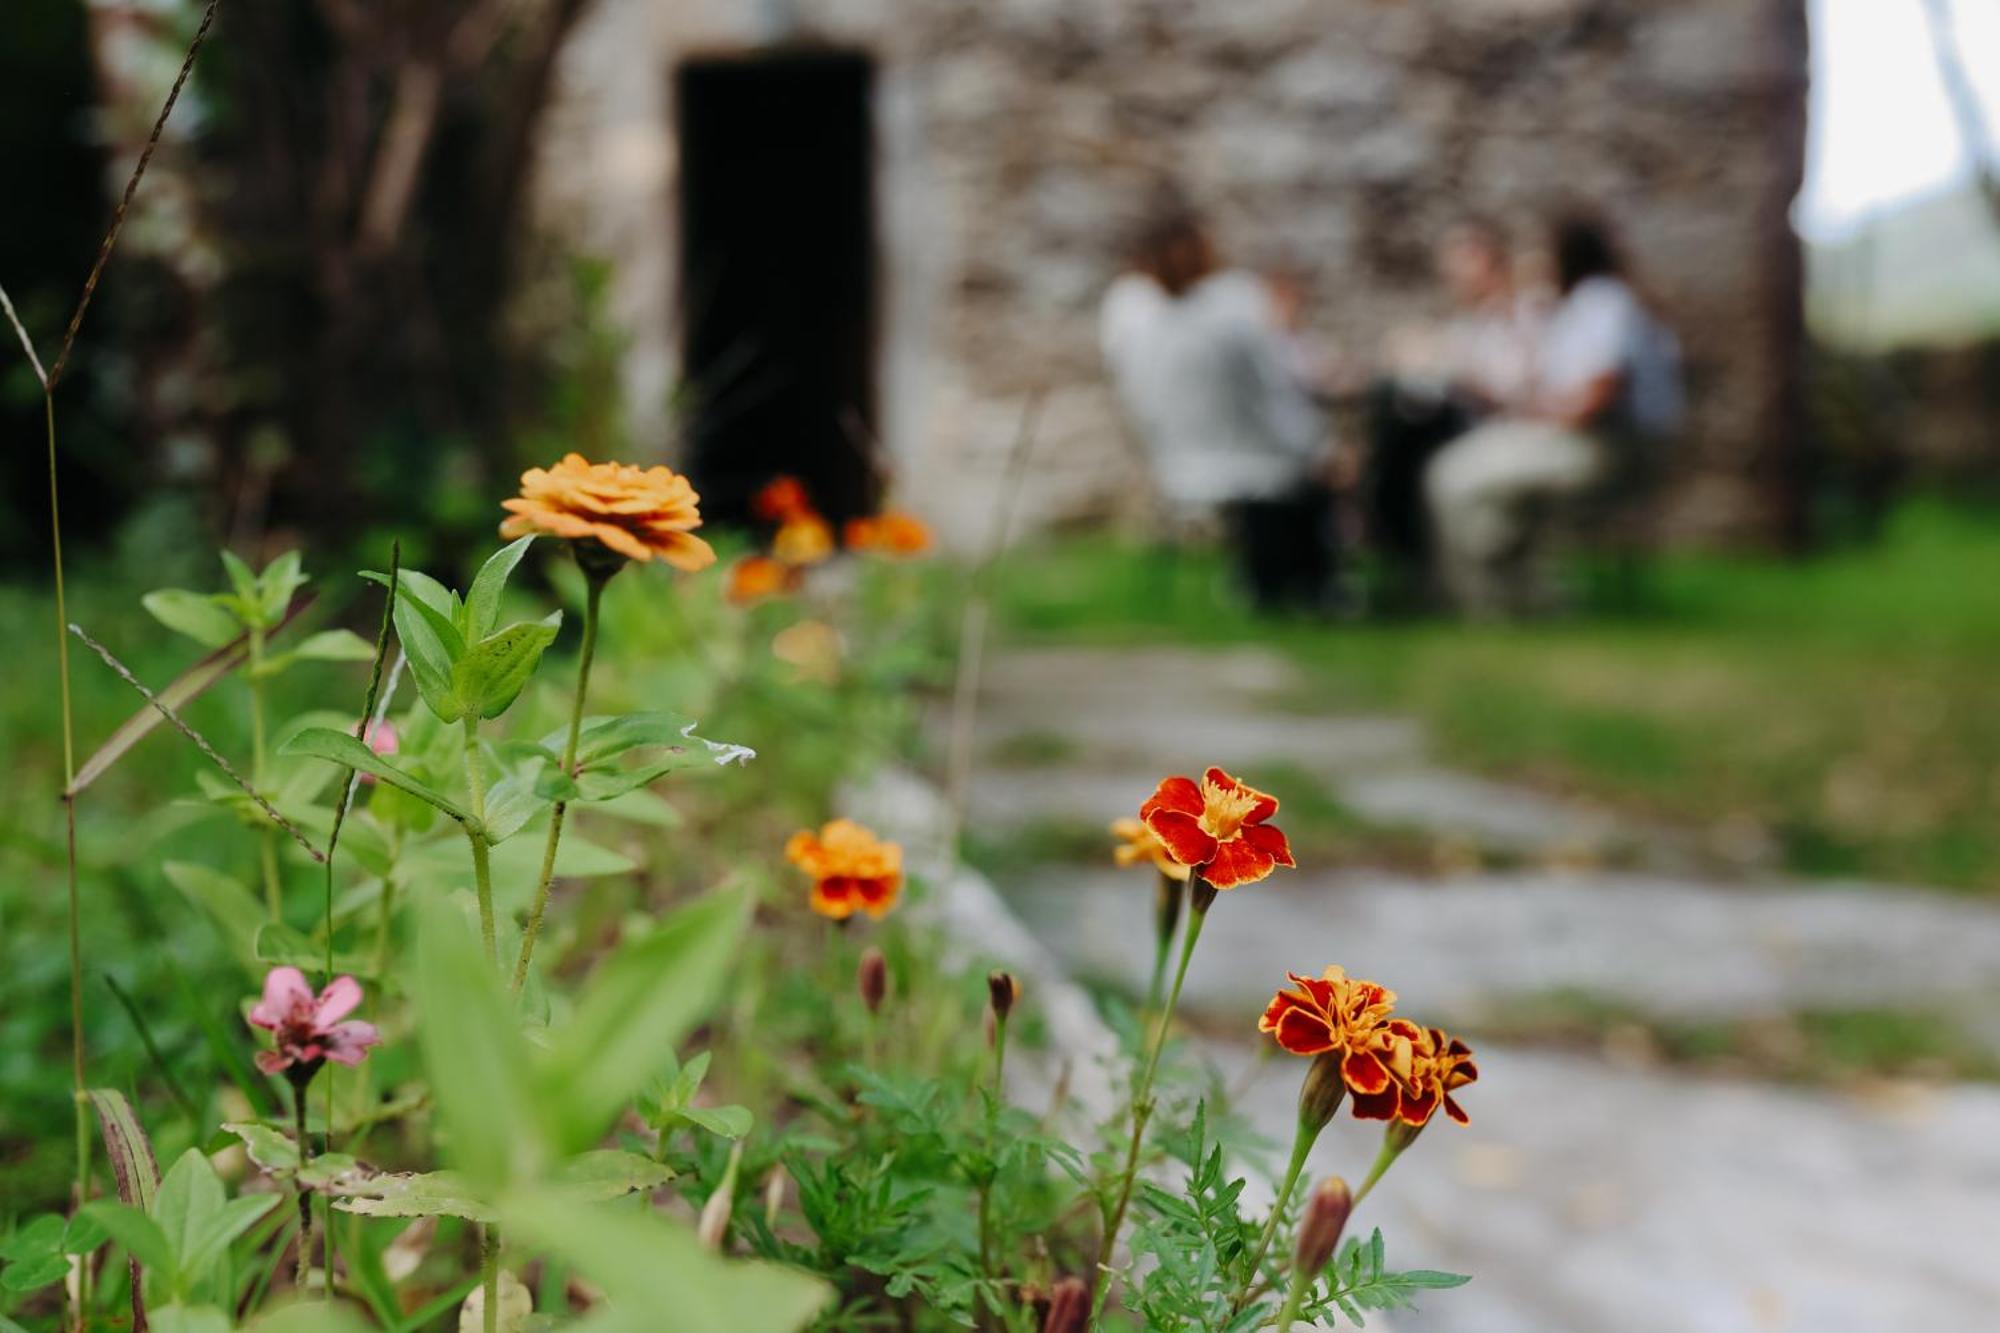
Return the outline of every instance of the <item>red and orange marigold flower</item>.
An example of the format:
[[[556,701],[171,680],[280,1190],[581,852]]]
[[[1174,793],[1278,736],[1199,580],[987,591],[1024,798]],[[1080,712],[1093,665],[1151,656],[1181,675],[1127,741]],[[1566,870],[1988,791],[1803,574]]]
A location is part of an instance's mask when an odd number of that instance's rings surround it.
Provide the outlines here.
[[[1265,822],[1279,809],[1277,799],[1242,783],[1218,767],[1207,768],[1200,785],[1183,775],[1166,778],[1140,809],[1140,818],[1179,864],[1195,868],[1212,888],[1224,890],[1265,879],[1276,866],[1295,866],[1285,835]]]
[[[1177,861],[1167,847],[1145,822],[1132,818],[1114,820],[1109,831],[1119,840],[1113,848],[1113,859],[1119,867],[1126,868],[1150,862],[1162,873],[1176,880],[1185,881],[1191,877],[1193,868]]]
[[[696,492],[684,477],[663,466],[647,468],[615,463],[592,464],[574,452],[549,469],[533,468],[522,474],[521,494],[502,503],[511,515],[501,524],[500,534],[510,540],[538,532],[572,540],[591,540],[627,559],[645,562],[657,557],[683,571],[696,572],[715,562],[715,551],[692,531],[702,525]]]
[[[794,569],[771,557],[752,553],[739,559],[729,569],[725,593],[727,600],[736,605],[747,606],[790,592],[797,586],[798,576]]]
[[[913,556],[928,550],[933,541],[930,529],[922,520],[911,514],[899,511],[884,511],[875,515],[851,519],[844,528],[844,541],[849,550],[880,553],[895,556]]]
[[[1338,1055],[1342,1080],[1357,1098],[1393,1091],[1395,1083],[1386,1037],[1396,995],[1376,983],[1347,977],[1342,967],[1328,966],[1319,979],[1288,973],[1292,986],[1279,990],[1259,1021],[1259,1031],[1272,1034],[1283,1050],[1302,1056]]]
[[[1470,1119],[1451,1094],[1478,1079],[1472,1051],[1465,1042],[1437,1028],[1425,1028],[1407,1020],[1393,1018],[1386,1027],[1385,1056],[1393,1079],[1390,1087],[1378,1093],[1353,1097],[1353,1114],[1360,1119],[1398,1120],[1416,1129],[1426,1125],[1441,1105],[1450,1118],[1463,1125]]]
[[[798,517],[814,514],[815,510],[805,487],[795,476],[779,475],[764,485],[752,499],[751,508],[757,517],[773,523],[782,523]]]
[[[813,911],[835,920],[845,920],[858,911],[878,920],[894,908],[902,889],[902,849],[898,844],[881,839],[859,823],[842,817],[825,824],[818,833],[803,829],[792,836],[785,847],[786,858],[812,880],[810,903]]]

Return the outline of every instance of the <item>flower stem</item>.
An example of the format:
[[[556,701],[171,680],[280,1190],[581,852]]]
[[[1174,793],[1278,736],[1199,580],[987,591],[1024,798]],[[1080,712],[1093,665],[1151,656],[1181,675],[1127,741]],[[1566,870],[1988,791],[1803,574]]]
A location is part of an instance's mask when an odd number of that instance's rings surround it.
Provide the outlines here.
[[[609,575],[595,575],[586,570],[587,596],[577,679],[562,764],[562,773],[573,778],[589,678],[594,657],[602,591]],[[567,801],[557,801],[553,809],[541,867],[511,984],[517,994],[525,982],[551,892],[557,854],[565,822]]]
[[[1154,1108],[1152,1092],[1157,1070],[1192,957],[1215,892],[1199,880],[1191,884],[1193,909],[1186,928],[1171,988],[1158,1019],[1150,1050],[1139,1079],[1134,1086],[1132,1132],[1115,1205],[1107,1216],[1095,1268],[1098,1295],[1093,1313],[1093,1328],[1109,1287],[1106,1275],[1133,1192],[1145,1130]]]
[[[481,1266],[483,1301],[482,1319],[483,1333],[497,1333],[499,1307],[498,1288],[498,1260],[500,1249],[499,1231],[495,1225],[487,1224],[481,1230]]]
[[[59,698],[64,764],[64,802],[66,830],[67,921],[70,973],[70,1006],[76,1151],[75,1208],[80,1209],[91,1194],[92,1136],[86,1072],[86,1052],[83,1020],[81,919],[74,793],[75,772],[73,710],[68,646],[65,566],[62,542],[57,464],[56,422],[51,381],[43,380],[59,677]],[[87,1321],[91,1269],[88,1263],[82,1265],[74,1311],[76,1330],[83,1330]]]
[[[490,965],[498,966],[497,940],[493,900],[489,845],[486,840],[484,783],[477,733],[477,716],[469,713],[464,719],[464,763],[470,796],[469,802],[474,821],[465,830],[471,850],[483,945]]]
[[[300,1221],[296,1275],[296,1287],[303,1294],[308,1284],[311,1266],[311,1248],[313,1225],[311,1194],[303,1185],[296,1183]],[[309,1081],[296,1081],[294,1085],[295,1128],[300,1172],[310,1163],[311,1154],[307,1123],[307,1102]]]
[[[1304,1297],[1311,1285],[1311,1276],[1302,1269],[1294,1272],[1285,1302],[1273,1327],[1281,1333],[1287,1333],[1296,1324]]]
[[[1385,1133],[1383,1144],[1367,1176],[1353,1197],[1354,1206],[1358,1206],[1399,1156],[1402,1150],[1392,1133]]]
[[[1232,1308],[1239,1311],[1248,1303],[1250,1292],[1288,1206],[1310,1151],[1323,1127],[1314,1125],[1302,1116],[1298,1124],[1287,1170],[1255,1252],[1247,1266]]]

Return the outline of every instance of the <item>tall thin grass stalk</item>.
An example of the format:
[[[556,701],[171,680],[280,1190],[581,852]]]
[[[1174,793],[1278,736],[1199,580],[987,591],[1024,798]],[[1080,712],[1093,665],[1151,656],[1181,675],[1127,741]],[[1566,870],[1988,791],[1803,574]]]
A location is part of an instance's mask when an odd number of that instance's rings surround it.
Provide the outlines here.
[[[594,658],[602,594],[608,576],[586,571],[587,596],[577,677],[561,771],[573,780],[576,769],[576,757],[589,679]],[[555,871],[555,862],[566,818],[567,801],[555,802],[530,914],[523,933],[521,947],[510,985],[515,994],[524,986],[549,899]]]
[[[80,1208],[89,1198],[91,1186],[91,1134],[87,1092],[87,1068],[82,1013],[81,914],[73,788],[75,779],[74,722],[67,638],[68,617],[61,533],[54,394],[69,361],[81,325],[147,167],[213,23],[220,0],[209,0],[178,72],[125,187],[67,327],[54,364],[46,372],[11,302],[1,290],[0,300],[43,389],[49,482],[52,559],[56,597],[56,636],[64,759],[64,792],[67,904],[74,1097],[76,1104],[76,1174],[74,1206]],[[88,1264],[82,1267],[72,1311],[75,1328],[82,1330],[86,1324],[91,1274]]]

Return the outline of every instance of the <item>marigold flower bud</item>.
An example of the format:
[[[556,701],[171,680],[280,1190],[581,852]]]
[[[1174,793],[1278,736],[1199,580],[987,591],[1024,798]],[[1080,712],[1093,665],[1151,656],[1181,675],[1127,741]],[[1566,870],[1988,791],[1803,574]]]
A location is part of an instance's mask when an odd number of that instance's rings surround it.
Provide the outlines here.
[[[1007,1019],[1019,995],[1019,983],[1013,975],[1003,970],[995,970],[989,974],[988,981],[991,1010],[996,1020],[1003,1022]]]
[[[1089,1314],[1090,1290],[1086,1283],[1078,1277],[1070,1276],[1060,1280],[1053,1289],[1047,1316],[1043,1325],[1043,1333],[1081,1333],[1085,1329]]]
[[[857,986],[863,1001],[871,1015],[878,1012],[886,995],[887,977],[885,956],[878,947],[871,946],[864,953],[859,964],[857,974]]]
[[[783,1166],[774,1166],[767,1176],[764,1193],[764,1219],[766,1227],[774,1230],[783,1206],[787,1185],[787,1177]]]
[[[1331,1177],[1321,1182],[1310,1196],[1297,1236],[1295,1255],[1296,1272],[1315,1276],[1331,1261],[1352,1209],[1353,1201],[1349,1187],[1341,1177]]]
[[[707,1198],[700,1215],[697,1234],[700,1244],[710,1250],[719,1252],[733,1214],[734,1180],[726,1180]]]
[[[1341,1071],[1342,1057],[1340,1052],[1327,1052],[1316,1057],[1308,1069],[1302,1085],[1298,1103],[1298,1118],[1300,1125],[1316,1133],[1334,1117],[1346,1095],[1347,1087]]]

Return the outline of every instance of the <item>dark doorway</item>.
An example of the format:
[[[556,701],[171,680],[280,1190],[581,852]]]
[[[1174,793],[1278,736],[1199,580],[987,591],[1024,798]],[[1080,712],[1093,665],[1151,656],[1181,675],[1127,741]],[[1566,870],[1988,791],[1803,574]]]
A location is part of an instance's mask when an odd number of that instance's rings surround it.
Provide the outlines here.
[[[690,61],[677,69],[674,92],[680,144],[680,222],[684,376],[691,397],[690,468],[707,514],[724,521],[742,521],[755,490],[773,476],[790,473],[805,483],[816,505],[836,522],[871,509],[878,490],[868,442],[875,438],[875,278],[871,60],[857,51],[780,50]]]

